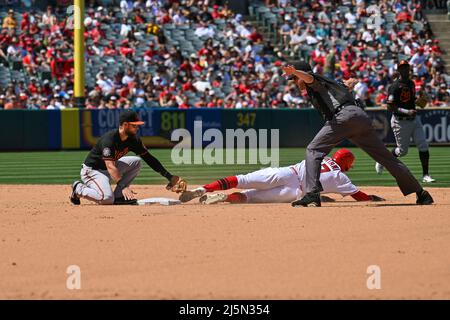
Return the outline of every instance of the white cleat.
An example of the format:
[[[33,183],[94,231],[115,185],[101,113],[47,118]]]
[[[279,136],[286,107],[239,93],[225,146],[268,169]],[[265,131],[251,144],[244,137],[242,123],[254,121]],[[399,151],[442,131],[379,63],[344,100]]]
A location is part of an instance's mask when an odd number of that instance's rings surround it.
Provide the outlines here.
[[[185,191],[180,195],[179,200],[183,203],[190,201],[193,199],[203,196],[206,192],[206,189],[202,187],[201,187],[194,189]]]
[[[384,169],[384,168],[381,164],[380,165],[377,161],[375,165],[375,169],[377,173],[377,174],[381,175]]]
[[[208,204],[206,205],[214,204],[218,203],[223,202],[228,198],[227,194],[223,193],[217,193],[213,194],[206,194],[202,196],[199,200],[200,203],[203,204]]]
[[[433,179],[430,175],[424,175],[422,179],[422,182],[425,183],[432,183],[436,181],[437,180]]]

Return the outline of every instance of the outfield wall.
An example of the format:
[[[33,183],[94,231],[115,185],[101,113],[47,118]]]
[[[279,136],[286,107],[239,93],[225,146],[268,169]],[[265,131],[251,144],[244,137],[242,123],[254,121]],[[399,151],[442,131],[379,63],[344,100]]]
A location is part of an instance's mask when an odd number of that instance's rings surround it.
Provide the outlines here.
[[[241,129],[245,132],[250,129],[267,129],[270,141],[270,130],[279,129],[279,147],[305,147],[323,125],[323,121],[317,111],[313,109],[294,110],[288,109],[275,110],[271,109],[187,109],[183,110],[162,108],[141,108],[136,110],[145,123],[140,130],[140,134],[145,144],[149,147],[171,147],[177,143],[170,140],[172,131],[179,128],[185,128],[192,136],[192,140],[201,138],[206,129],[218,129],[225,135],[227,129]],[[89,149],[102,134],[117,127],[120,110],[90,110],[67,109],[63,110],[0,110],[0,150],[52,150]],[[450,109],[426,109],[418,112],[424,126],[427,139],[431,144],[450,144]],[[394,143],[394,139],[390,125],[390,114],[384,110],[369,110],[368,113],[373,120],[373,124],[380,137],[388,144]],[[202,135],[194,127],[194,121],[202,120]],[[211,142],[203,142],[204,146]]]

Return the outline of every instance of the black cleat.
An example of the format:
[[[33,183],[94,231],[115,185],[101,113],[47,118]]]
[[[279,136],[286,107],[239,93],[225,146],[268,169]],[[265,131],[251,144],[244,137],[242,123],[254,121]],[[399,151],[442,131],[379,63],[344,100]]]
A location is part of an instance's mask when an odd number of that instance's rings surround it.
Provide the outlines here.
[[[125,200],[125,198],[124,197],[120,197],[115,199],[113,204],[116,205],[137,205],[137,199]]]
[[[430,205],[435,202],[427,190],[422,190],[417,195],[416,205]]]
[[[301,207],[299,206],[308,207],[321,207],[321,204],[320,193],[308,193],[301,199],[295,201],[290,204],[294,207]]]
[[[69,198],[71,203],[75,205],[80,205],[80,198],[77,194],[76,192],[76,188],[78,184],[83,183],[80,181],[75,181],[72,185],[72,192],[70,198]]]

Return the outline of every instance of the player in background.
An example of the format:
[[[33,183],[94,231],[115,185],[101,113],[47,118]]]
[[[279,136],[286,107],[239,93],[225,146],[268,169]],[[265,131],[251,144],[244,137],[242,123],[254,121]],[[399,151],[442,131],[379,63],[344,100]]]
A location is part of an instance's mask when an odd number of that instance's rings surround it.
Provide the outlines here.
[[[292,166],[277,168],[267,168],[243,175],[226,177],[192,190],[183,192],[180,197],[180,201],[187,202],[195,198],[200,198],[200,202],[206,204],[212,204],[221,202],[240,203],[286,203],[291,202],[301,197],[305,194],[305,161]],[[348,171],[352,168],[355,158],[353,154],[347,149],[340,149],[334,153],[332,158],[327,157],[322,161],[320,180],[324,189],[320,194],[335,193],[345,196],[349,195],[357,201],[383,201],[384,199],[374,195],[368,195],[360,190],[355,186],[344,172]],[[246,190],[229,194],[221,193],[209,194],[215,191],[233,189],[231,188],[244,189]]]
[[[392,154],[396,157],[401,157],[407,155],[412,137],[419,151],[419,157],[421,162],[423,175],[422,182],[427,183],[431,183],[436,181],[429,174],[429,150],[422,123],[417,115],[416,106],[416,99],[415,84],[410,78],[410,66],[407,61],[403,60],[398,65],[397,70],[400,76],[389,88],[387,106],[388,104],[388,110],[393,112],[391,120],[391,125],[396,141],[396,147],[392,150]],[[377,162],[375,167],[377,174],[382,174],[384,167]]]

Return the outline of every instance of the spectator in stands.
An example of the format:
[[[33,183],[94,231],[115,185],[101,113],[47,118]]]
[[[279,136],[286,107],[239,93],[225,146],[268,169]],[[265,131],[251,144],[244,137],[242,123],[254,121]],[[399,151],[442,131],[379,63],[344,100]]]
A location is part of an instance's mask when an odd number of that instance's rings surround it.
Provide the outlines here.
[[[0,109],[4,109],[5,107],[6,101],[5,103],[6,97],[4,94],[1,94],[0,97]]]
[[[20,107],[17,97],[14,95],[13,95],[6,99],[6,104],[5,102],[4,109],[6,110],[19,109]]]
[[[214,36],[215,32],[211,25],[210,25],[205,22],[201,21],[199,25],[195,30],[195,35],[199,37],[200,38],[211,38]]]
[[[419,51],[413,55],[409,63],[413,66],[413,69],[414,73],[420,75],[418,76],[423,76],[428,74],[428,71],[426,67],[426,62],[427,58],[425,54],[424,53],[424,49],[425,48],[421,47],[417,50]]]
[[[282,42],[285,43],[289,43],[289,41],[288,40],[290,35],[293,30],[291,24],[287,21],[285,21],[281,26],[279,30],[280,35],[282,38]]]
[[[121,0],[120,3],[120,8],[123,15],[126,16],[133,11],[133,1],[129,0]]]
[[[446,84],[444,83],[442,83],[439,88],[438,93],[437,91],[436,97],[433,102],[433,105],[440,106],[449,106],[450,104],[450,94]]]
[[[209,107],[220,102],[225,107],[259,107],[259,102],[264,106],[282,107],[289,105],[283,100],[285,81],[274,67],[286,59],[285,50],[294,60],[301,56],[310,57],[315,71],[337,79],[346,79],[357,76],[361,80],[367,79],[367,96],[374,101],[382,96],[379,90],[393,74],[398,50],[410,60],[426,60],[420,67],[420,78],[429,85],[426,89],[433,101],[439,101],[437,94],[443,95],[440,85],[445,82],[443,75],[445,71],[438,44],[432,38],[417,1],[409,1],[405,9],[401,1],[377,1],[381,14],[394,13],[394,17],[406,10],[411,17],[423,26],[423,30],[416,29],[409,18],[400,26],[384,23],[379,29],[370,29],[363,21],[368,15],[363,1],[344,0],[340,2],[322,0],[318,3],[303,1],[272,1],[272,8],[280,18],[278,26],[287,24],[291,31],[285,37],[284,48],[276,47],[269,41],[264,42],[259,32],[239,15],[232,13],[226,5],[220,6],[218,2],[186,0],[180,1],[120,1],[120,11],[117,15],[114,6],[93,0],[86,7],[86,36],[94,43],[86,47],[92,76],[98,72],[98,66],[108,64],[108,75],[113,88],[108,95],[97,85],[98,79],[87,78],[90,107],[125,108],[134,103],[158,105],[161,93],[168,92],[175,97],[174,105],[182,105],[190,92],[208,92],[200,104]],[[0,63],[20,67],[14,60],[21,61],[30,74],[25,74],[26,80],[42,72],[51,71],[46,84],[33,80],[33,86],[24,86],[28,97],[27,106],[33,105],[32,95],[54,99],[50,105],[58,107],[53,90],[56,81],[68,83],[67,93],[72,87],[73,62],[72,31],[64,29],[65,21],[56,17],[51,6],[43,14],[31,10],[17,20],[21,32],[16,35],[14,29],[3,28],[0,34]],[[186,38],[172,49],[173,36],[177,34]],[[196,105],[198,96],[188,99],[190,105]],[[62,106],[72,105],[63,94]],[[415,57],[420,48],[424,48],[423,58]],[[304,107],[306,103],[290,105],[292,107]],[[346,6],[348,10],[339,11],[337,6]],[[119,40],[121,31],[126,41]],[[110,57],[108,61],[96,57]],[[117,100],[111,99],[116,94]]]
[[[7,49],[7,56],[8,60],[20,59],[21,55],[22,48],[19,46],[19,42],[17,38],[15,37],[14,36],[11,40],[11,42]]]
[[[14,29],[15,28],[17,24],[15,19],[14,16],[14,12],[11,8],[8,12],[8,14],[3,20],[2,28],[10,29]]]
[[[107,96],[113,94],[115,89],[115,86],[112,80],[106,77],[103,71],[97,75],[97,82],[96,82],[99,87],[104,95]]]
[[[363,81],[359,81],[355,86],[354,88],[355,94],[355,98],[359,99],[364,102],[368,105],[367,102],[369,101],[369,97],[368,93],[369,89],[368,84],[369,80],[368,78],[364,78]]]
[[[383,85],[379,85],[377,88],[377,93],[375,99],[375,104],[376,106],[385,107],[387,106],[387,97],[388,97],[386,93],[385,86]]]
[[[57,21],[56,17],[53,13],[53,9],[52,6],[48,6],[46,11],[42,16],[42,24],[46,26],[52,27],[56,25],[57,25]]]

